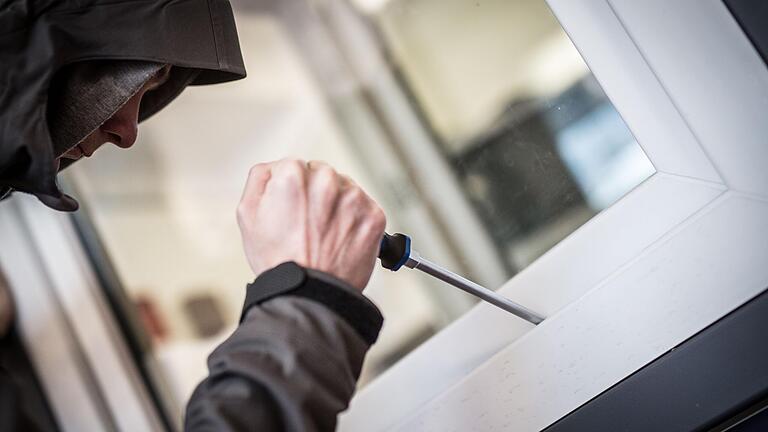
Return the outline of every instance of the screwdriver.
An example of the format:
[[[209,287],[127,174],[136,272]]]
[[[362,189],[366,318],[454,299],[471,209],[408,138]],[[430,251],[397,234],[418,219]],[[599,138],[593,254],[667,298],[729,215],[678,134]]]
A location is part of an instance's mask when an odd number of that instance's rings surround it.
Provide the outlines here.
[[[416,251],[412,250],[410,237],[399,232],[393,235],[385,233],[382,239],[378,257],[383,267],[395,272],[404,266],[413,269],[417,269],[458,288],[519,317],[536,325],[544,321],[543,317],[527,308],[493,291],[445,269],[434,263],[421,257]]]

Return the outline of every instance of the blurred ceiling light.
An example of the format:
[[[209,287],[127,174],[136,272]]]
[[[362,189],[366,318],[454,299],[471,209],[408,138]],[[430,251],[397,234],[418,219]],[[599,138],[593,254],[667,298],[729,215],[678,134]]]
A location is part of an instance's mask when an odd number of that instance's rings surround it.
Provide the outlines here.
[[[535,52],[527,61],[524,73],[527,77],[528,90],[534,95],[540,97],[550,97],[562,92],[589,73],[588,69],[581,56],[565,33],[558,31],[540,42]]]
[[[388,0],[352,0],[352,2],[358,9],[364,13],[373,15],[377,13],[386,6],[385,5],[390,1]]]

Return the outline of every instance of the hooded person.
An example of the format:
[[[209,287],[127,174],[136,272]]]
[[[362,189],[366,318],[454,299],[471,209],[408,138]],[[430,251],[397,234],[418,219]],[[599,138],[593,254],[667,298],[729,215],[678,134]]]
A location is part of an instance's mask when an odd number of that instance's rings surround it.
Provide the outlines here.
[[[384,227],[383,212],[354,184],[325,165],[282,161],[253,167],[238,214],[246,255],[257,279],[247,287],[239,328],[209,357],[209,376],[197,387],[187,406],[184,429],[225,431],[334,430],[338,413],[346,408],[353,393],[365,354],[378,335],[383,319],[377,308],[361,294],[369,279]],[[76,211],[78,202],[61,191],[57,182],[57,173],[108,141],[127,149],[135,142],[137,123],[160,111],[188,86],[213,84],[244,78],[245,72],[231,8],[227,0],[9,0],[0,9],[0,200],[18,192],[32,194],[47,206],[60,211]],[[47,409],[24,406],[35,379],[20,380],[16,365],[6,364],[0,343],[0,431],[56,430],[55,421],[37,421],[35,415]],[[338,199],[320,204],[320,214],[333,215],[315,223],[313,231],[336,234],[322,244],[304,245],[270,226],[261,232],[264,221],[281,223],[310,209],[308,189]],[[306,188],[301,194],[284,195],[286,183]],[[295,218],[300,223],[313,220],[311,214]],[[270,220],[271,207],[283,212]],[[257,203],[251,197],[265,195]]]
[[[165,106],[188,85],[212,84],[243,78],[245,73],[231,7],[226,0],[177,1],[39,0],[11,0],[4,2],[0,14],[0,127],[0,197],[7,197],[13,190],[33,194],[45,204],[57,210],[72,211],[77,208],[76,200],[62,193],[56,181],[57,172],[70,163],[59,164],[58,159],[117,110],[161,67],[171,65],[172,77],[164,87],[142,99],[138,121],[144,120]],[[49,91],[54,80],[60,83],[69,79],[76,85],[67,94],[61,95]],[[48,114],[53,114],[52,125],[48,121]]]

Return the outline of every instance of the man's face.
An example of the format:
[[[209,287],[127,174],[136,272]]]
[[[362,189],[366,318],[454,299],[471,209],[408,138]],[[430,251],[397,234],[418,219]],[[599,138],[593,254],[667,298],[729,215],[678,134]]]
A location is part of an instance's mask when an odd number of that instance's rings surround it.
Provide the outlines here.
[[[154,77],[147,81],[139,91],[133,96],[111,117],[98,128],[85,138],[77,145],[66,152],[60,157],[76,161],[84,156],[89,157],[105,143],[110,142],[122,148],[129,148],[134,144],[137,137],[139,109],[144,94],[158,88],[168,80],[170,73],[170,66],[164,66]]]

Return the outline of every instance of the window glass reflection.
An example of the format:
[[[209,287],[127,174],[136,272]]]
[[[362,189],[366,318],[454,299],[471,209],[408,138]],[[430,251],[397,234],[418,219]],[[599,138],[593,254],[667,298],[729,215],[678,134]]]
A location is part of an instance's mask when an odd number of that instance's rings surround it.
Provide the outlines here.
[[[385,2],[358,0],[357,5],[371,17],[408,88],[488,231],[510,275],[523,268],[600,210],[606,208],[652,173],[654,169],[543,0],[489,1],[449,0],[396,0]]]

